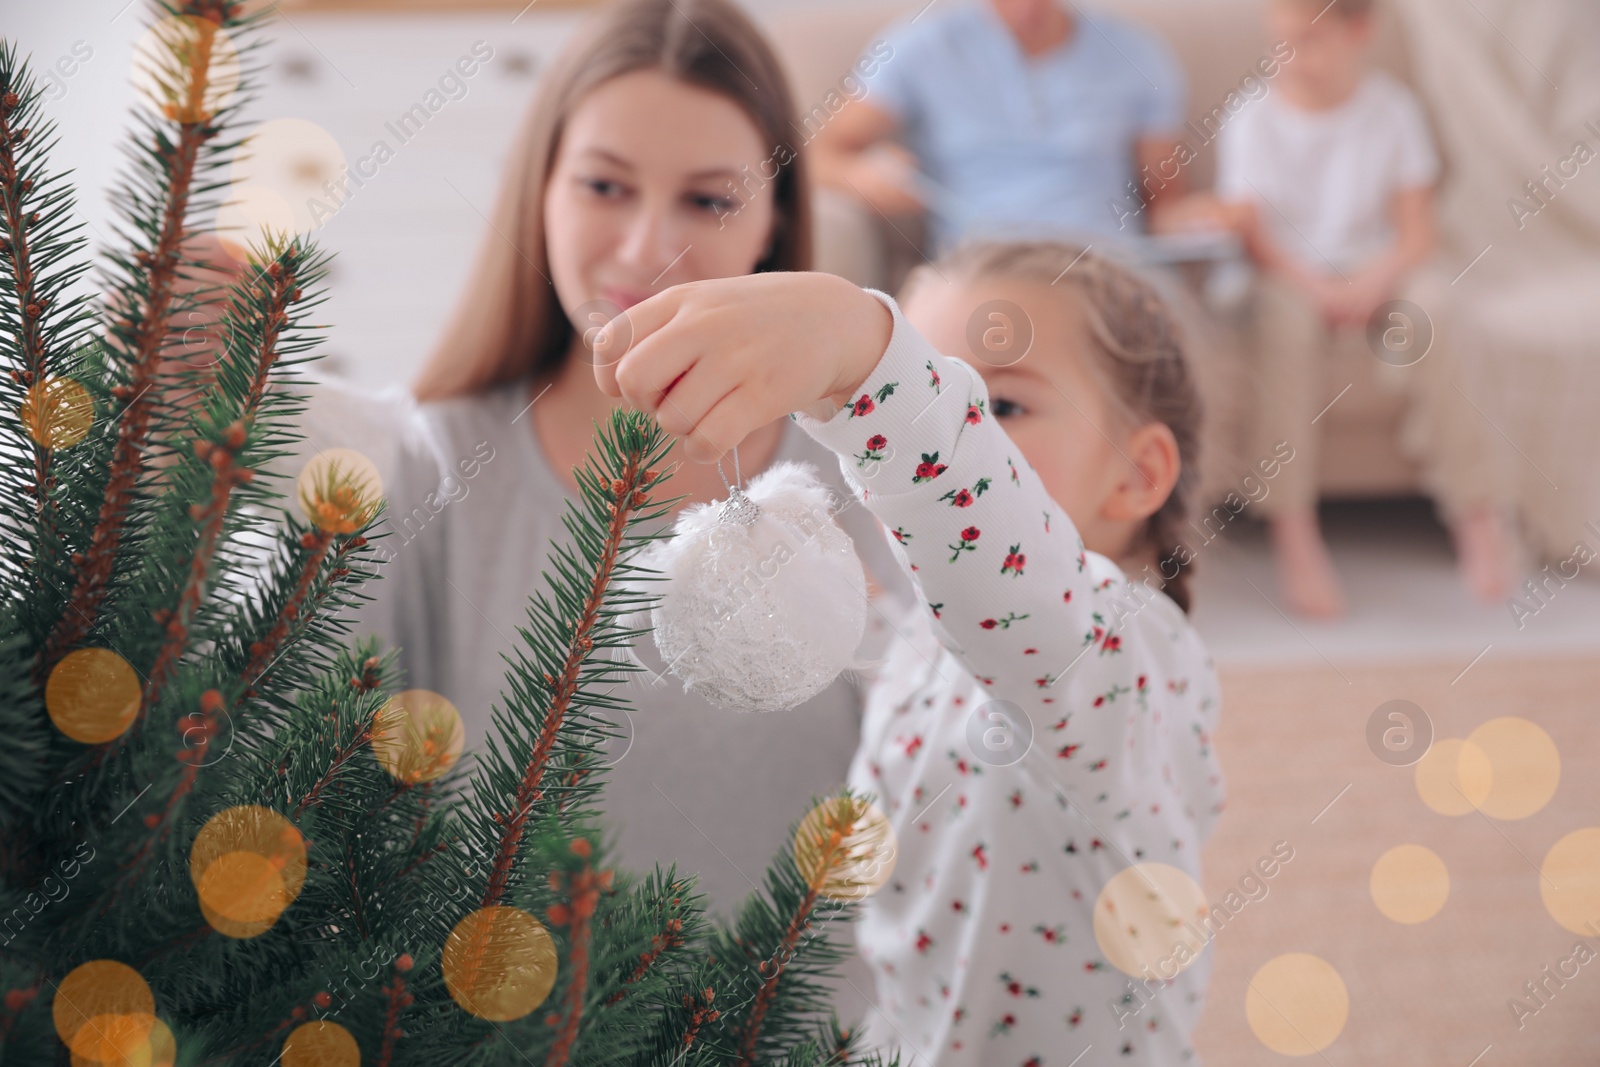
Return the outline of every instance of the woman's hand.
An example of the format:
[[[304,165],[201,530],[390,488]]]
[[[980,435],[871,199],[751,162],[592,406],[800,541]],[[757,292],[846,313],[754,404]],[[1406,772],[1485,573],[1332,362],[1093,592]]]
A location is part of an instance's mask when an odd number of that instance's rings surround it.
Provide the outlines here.
[[[828,399],[830,415],[849,401],[887,349],[892,331],[892,315],[881,301],[839,276],[821,273],[763,273],[686,283],[656,294],[610,321],[594,338],[596,380],[603,391],[655,416],[662,428],[681,439],[690,458],[703,463],[718,459],[753,431],[781,417]]]

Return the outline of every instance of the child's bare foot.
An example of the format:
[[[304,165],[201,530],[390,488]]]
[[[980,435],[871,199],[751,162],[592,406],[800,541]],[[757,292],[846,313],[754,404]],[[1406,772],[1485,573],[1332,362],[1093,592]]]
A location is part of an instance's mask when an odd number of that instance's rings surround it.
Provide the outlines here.
[[[1330,619],[1343,615],[1344,603],[1339,581],[1314,511],[1283,514],[1271,520],[1270,527],[1279,587],[1284,599],[1294,613],[1311,618]]]
[[[1453,531],[1461,577],[1471,593],[1483,603],[1496,603],[1509,595],[1514,583],[1512,555],[1505,527],[1497,510],[1489,506],[1480,506],[1466,513]]]

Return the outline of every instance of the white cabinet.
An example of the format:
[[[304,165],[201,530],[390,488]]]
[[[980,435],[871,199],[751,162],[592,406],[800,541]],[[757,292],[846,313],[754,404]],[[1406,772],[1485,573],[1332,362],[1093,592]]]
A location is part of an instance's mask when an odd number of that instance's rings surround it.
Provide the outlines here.
[[[535,9],[521,15],[505,11],[442,16],[340,16],[291,13],[271,26],[272,42],[261,54],[263,87],[247,113],[258,121],[290,117],[317,123],[332,135],[357,173],[342,204],[331,195],[325,203],[333,213],[313,235],[319,245],[335,253],[328,301],[316,311],[316,321],[330,325],[319,372],[340,374],[365,385],[408,381],[438,338],[487,225],[506,154],[541,72],[584,16],[575,12],[539,12]]]

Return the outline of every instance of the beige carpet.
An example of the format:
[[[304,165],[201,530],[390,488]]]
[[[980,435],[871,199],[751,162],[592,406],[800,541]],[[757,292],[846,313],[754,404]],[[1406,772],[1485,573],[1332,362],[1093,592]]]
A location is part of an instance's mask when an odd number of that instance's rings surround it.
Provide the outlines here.
[[[1248,1067],[1300,1063],[1358,1067],[1476,1067],[1593,1065],[1600,1062],[1600,956],[1567,965],[1565,985],[1548,980],[1543,1007],[1523,990],[1573,955],[1580,937],[1557,924],[1542,902],[1540,864],[1561,837],[1600,820],[1600,657],[1478,662],[1463,675],[1461,660],[1408,666],[1223,670],[1224,710],[1217,745],[1228,781],[1228,807],[1204,855],[1205,889],[1214,906],[1281,840],[1295,853],[1212,939],[1215,971],[1195,1045],[1208,1067]],[[1548,734],[1560,759],[1559,781],[1547,805],[1525,818],[1492,820],[1480,811],[1448,816],[1430,809],[1418,793],[1415,768],[1386,766],[1367,746],[1367,719],[1380,704],[1398,698],[1414,701],[1430,715],[1436,739],[1464,738],[1482,723],[1509,715],[1530,721]],[[1312,954],[1333,967],[1348,991],[1348,1016],[1322,1051],[1293,1055],[1266,1047],[1246,1016],[1250,982],[1271,959],[1293,953]],[[1404,925],[1380,913],[1369,885],[1375,863],[1389,848],[1417,844],[1434,851],[1449,872],[1448,898],[1436,916]],[[1277,1004],[1279,1030],[1288,1015],[1314,1028],[1292,1005],[1292,989],[1269,975],[1257,985],[1257,1006]],[[1517,1022],[1507,1001],[1514,997],[1539,1010]],[[1600,954],[1600,935],[1585,936],[1589,949]],[[1600,871],[1591,871],[1588,888],[1600,887]]]

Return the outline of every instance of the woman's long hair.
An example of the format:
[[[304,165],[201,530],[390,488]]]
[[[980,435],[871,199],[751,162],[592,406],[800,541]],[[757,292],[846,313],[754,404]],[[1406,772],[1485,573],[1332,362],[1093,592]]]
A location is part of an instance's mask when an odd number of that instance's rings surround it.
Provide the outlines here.
[[[464,291],[441,338],[410,386],[421,402],[474,394],[501,383],[559,368],[572,340],[572,329],[551,281],[543,220],[547,181],[566,119],[587,94],[610,79],[639,70],[655,70],[686,84],[718,93],[738,104],[751,118],[778,165],[776,175],[766,179],[763,194],[774,196],[774,233],[770,251],[755,270],[808,270],[811,265],[811,217],[804,162],[797,146],[789,147],[794,111],[790,88],[777,58],[756,25],[729,0],[624,0],[599,13],[548,69],[513,143],[492,218]]]

